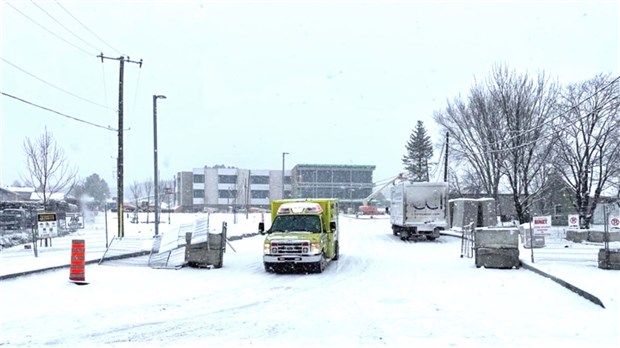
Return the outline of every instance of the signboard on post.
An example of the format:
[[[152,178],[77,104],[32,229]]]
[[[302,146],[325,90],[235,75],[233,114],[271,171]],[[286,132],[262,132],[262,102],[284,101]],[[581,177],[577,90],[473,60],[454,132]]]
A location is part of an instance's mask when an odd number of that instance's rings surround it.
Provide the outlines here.
[[[620,217],[618,216],[610,215],[609,220],[609,225],[611,228],[612,229],[620,229]]]
[[[579,215],[575,215],[577,214],[573,215],[568,215],[568,226],[571,227],[579,227]]]
[[[83,214],[81,213],[66,213],[65,228],[70,229],[83,229],[84,227],[84,221]]]
[[[37,213],[37,223],[38,239],[45,239],[54,237],[58,236],[58,228],[57,217],[56,213],[52,212]]]
[[[545,246],[545,236],[548,232],[551,225],[551,216],[534,216],[532,223],[532,227],[531,236],[526,233],[526,242],[525,247],[530,248],[540,248]]]
[[[533,226],[535,233],[542,234],[547,233],[549,228],[550,226],[551,228],[551,216],[535,216],[533,222]]]

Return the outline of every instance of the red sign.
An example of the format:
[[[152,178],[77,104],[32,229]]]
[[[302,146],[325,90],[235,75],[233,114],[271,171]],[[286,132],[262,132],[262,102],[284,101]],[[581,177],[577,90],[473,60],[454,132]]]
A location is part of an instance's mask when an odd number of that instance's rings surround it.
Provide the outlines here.
[[[539,217],[534,217],[533,222],[535,226],[549,226],[551,225],[551,221],[550,216],[543,216]]]

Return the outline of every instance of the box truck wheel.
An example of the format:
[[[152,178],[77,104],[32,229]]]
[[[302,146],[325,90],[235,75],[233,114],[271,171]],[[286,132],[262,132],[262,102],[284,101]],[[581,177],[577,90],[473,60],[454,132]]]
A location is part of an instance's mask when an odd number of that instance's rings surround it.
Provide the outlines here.
[[[435,227],[431,235],[428,235],[426,236],[428,240],[434,240],[440,237],[441,233],[441,229],[437,227]]]
[[[404,230],[400,231],[400,239],[404,241],[409,239],[410,235],[408,231]]]

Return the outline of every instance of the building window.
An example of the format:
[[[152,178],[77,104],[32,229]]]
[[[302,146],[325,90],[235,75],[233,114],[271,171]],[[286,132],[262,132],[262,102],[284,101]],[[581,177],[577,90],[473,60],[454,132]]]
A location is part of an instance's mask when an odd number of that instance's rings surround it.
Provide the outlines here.
[[[230,199],[234,199],[237,195],[237,190],[219,190],[218,193],[218,197],[221,198]]]
[[[196,198],[204,198],[205,196],[204,190],[198,189],[200,190],[193,190],[193,197]]]
[[[372,172],[370,171],[356,171],[352,172],[352,182],[359,183],[371,183],[372,181]]]
[[[286,185],[290,185],[291,183],[291,176],[285,176],[284,179],[284,184]]]
[[[331,170],[318,170],[317,173],[317,180],[315,181],[322,183],[328,183],[332,181],[332,174]]]
[[[332,189],[328,188],[317,188],[317,198],[331,198],[332,196]]]
[[[313,188],[300,188],[300,198],[310,198],[315,197],[315,189]]]
[[[205,179],[205,176],[201,174],[194,174],[193,177],[193,183],[204,183]]]
[[[269,198],[269,191],[265,190],[252,190],[251,193],[251,198],[256,199],[262,199]]]
[[[348,171],[338,170],[334,170],[333,173],[333,182],[338,183],[347,183],[351,181],[351,171],[347,170]]]
[[[237,175],[219,175],[218,178],[219,183],[222,184],[236,184],[237,182]]]
[[[301,182],[307,183],[311,182],[315,182],[316,174],[316,172],[311,170],[301,170],[300,173],[300,178]]]
[[[346,190],[343,188],[338,187],[334,187],[333,190],[333,198],[340,198],[338,199],[348,198],[348,191],[344,191]]]
[[[269,181],[269,176],[251,176],[250,180],[251,182],[251,184],[269,184],[270,180]]]

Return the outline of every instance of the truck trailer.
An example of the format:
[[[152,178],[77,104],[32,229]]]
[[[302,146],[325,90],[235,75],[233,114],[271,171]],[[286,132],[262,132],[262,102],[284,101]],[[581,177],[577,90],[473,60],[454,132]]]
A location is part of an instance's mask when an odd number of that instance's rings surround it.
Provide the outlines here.
[[[449,225],[448,184],[444,182],[435,183],[425,182],[401,182],[391,188],[391,198],[390,217],[393,235],[400,236],[401,240],[424,237],[429,240],[434,240],[440,236],[441,231],[447,229]]]
[[[271,201],[271,217],[272,221],[270,229],[265,231],[264,223],[259,223],[259,232],[266,235],[264,242],[263,257],[264,267],[267,272],[279,272],[301,268],[310,272],[321,273],[330,261],[339,259],[339,247],[337,223],[338,219],[338,201],[334,199],[290,199]]]

